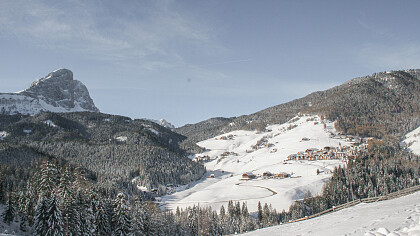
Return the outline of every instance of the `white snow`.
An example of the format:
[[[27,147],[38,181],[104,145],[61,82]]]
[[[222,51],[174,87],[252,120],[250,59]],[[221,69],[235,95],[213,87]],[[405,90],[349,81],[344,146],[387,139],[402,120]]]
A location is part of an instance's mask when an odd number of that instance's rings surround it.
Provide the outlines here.
[[[159,135],[159,132],[156,130],[152,128],[147,129],[157,135]]]
[[[409,150],[418,155],[420,155],[420,127],[418,127],[418,128],[407,134],[405,139],[404,142]]]
[[[416,193],[406,196],[390,200],[372,203],[364,203],[336,212],[311,219],[289,224],[280,225],[258,230],[244,234],[242,235],[253,235],[257,236],[276,235],[326,235],[364,235],[368,236],[379,235],[386,235],[390,236],[401,235],[405,235],[409,236],[413,235],[420,236],[420,191]]]
[[[0,131],[0,140],[4,140],[4,137],[5,139],[8,135],[9,134],[5,131]]]
[[[175,126],[166,120],[164,119],[157,120],[151,119],[146,119],[144,120],[148,120],[160,125],[161,126],[165,127],[166,128],[171,130],[175,129]]]
[[[0,236],[6,236],[17,235],[24,236],[29,235],[33,235],[33,232],[29,232],[33,230],[28,230],[28,232],[22,232],[20,229],[20,221],[19,217],[10,223],[10,225],[6,224],[3,220],[3,218],[2,216],[5,210],[6,210],[6,206],[2,204],[0,204]]]
[[[32,130],[23,130],[24,133],[28,134],[32,133]]]
[[[142,191],[145,192],[149,191],[147,187],[143,186],[141,186],[137,185],[137,188]]]
[[[202,179],[194,184],[190,188],[162,198],[164,208],[173,210],[178,206],[182,208],[193,205],[208,206],[218,210],[230,200],[247,202],[249,211],[256,211],[258,202],[270,204],[279,211],[286,209],[296,200],[302,198],[307,191],[315,194],[320,192],[324,183],[330,180],[332,169],[339,165],[346,165],[342,160],[305,161],[286,161],[288,156],[310,148],[322,149],[326,146],[335,147],[342,145],[350,145],[347,141],[336,136],[333,122],[325,121],[325,128],[318,116],[303,116],[293,119],[285,124],[268,126],[269,132],[244,131],[240,130],[221,135],[198,143],[200,147],[205,147],[207,151],[195,156],[210,156],[210,161],[204,164],[208,171]],[[292,178],[278,179],[258,179],[246,181],[240,180],[243,173],[250,172],[260,176],[267,171],[274,173],[284,172],[292,174]],[[251,152],[252,146],[265,137],[267,141],[265,146]],[[310,140],[302,142],[303,136]],[[318,175],[316,174],[318,168],[322,172]],[[222,153],[230,152],[223,158]],[[214,178],[206,178],[212,174],[214,174]]]
[[[57,125],[55,125],[53,121],[49,120],[45,120],[47,121],[44,121],[45,124],[51,127],[57,127]]]
[[[120,142],[124,142],[127,141],[128,137],[127,139],[127,136],[119,136],[115,138],[116,140]]]

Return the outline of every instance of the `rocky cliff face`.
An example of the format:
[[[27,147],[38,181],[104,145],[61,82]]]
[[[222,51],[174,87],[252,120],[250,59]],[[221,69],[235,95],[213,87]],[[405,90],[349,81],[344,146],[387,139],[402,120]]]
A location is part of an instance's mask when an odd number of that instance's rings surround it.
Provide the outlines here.
[[[86,111],[99,112],[99,110],[94,104],[86,87],[79,81],[73,79],[73,73],[67,69],[59,69],[49,74],[45,77],[32,83],[30,87],[27,89],[17,93],[6,93],[0,94],[0,114],[28,114],[32,115],[43,111],[58,112],[69,112]]]

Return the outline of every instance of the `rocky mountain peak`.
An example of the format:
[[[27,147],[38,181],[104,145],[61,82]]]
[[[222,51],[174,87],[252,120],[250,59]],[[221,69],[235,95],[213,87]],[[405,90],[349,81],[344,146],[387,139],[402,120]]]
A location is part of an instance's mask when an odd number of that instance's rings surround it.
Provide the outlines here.
[[[42,111],[61,112],[90,111],[95,112],[99,112],[99,110],[94,104],[85,85],[79,81],[73,79],[73,72],[67,69],[60,69],[50,73],[46,76],[38,80],[33,82],[29,88],[17,93],[7,94],[0,94],[1,101],[0,102],[2,113],[9,114],[14,114],[18,113],[25,114],[35,114]]]
[[[53,84],[57,84],[58,85],[63,84],[67,84],[72,83],[73,79],[73,74],[70,70],[62,68],[57,70],[50,73],[46,76],[45,77],[33,82],[30,87],[31,88],[26,89],[27,92],[30,92],[32,90],[36,90],[40,87]]]

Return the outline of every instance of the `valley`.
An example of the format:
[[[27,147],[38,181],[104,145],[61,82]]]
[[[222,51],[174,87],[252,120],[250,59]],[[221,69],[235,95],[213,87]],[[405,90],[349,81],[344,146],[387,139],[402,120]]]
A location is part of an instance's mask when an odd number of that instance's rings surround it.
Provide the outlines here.
[[[308,191],[313,195],[319,194],[324,183],[328,182],[335,167],[346,165],[346,161],[342,158],[326,160],[288,160],[289,155],[310,149],[322,149],[326,147],[349,147],[354,143],[335,130],[333,122],[325,120],[318,116],[300,115],[283,124],[267,126],[266,131],[262,132],[238,130],[224,134],[199,142],[198,145],[206,149],[205,153],[195,154],[195,160],[209,159],[203,163],[208,171],[201,180],[192,184],[190,188],[162,197],[163,206],[167,209],[174,210],[178,207],[182,208],[199,204],[201,207],[210,206],[214,209],[220,209],[221,205],[227,206],[228,200],[247,202],[249,211],[256,211],[258,202],[270,204],[276,209],[280,211],[289,207],[295,200],[302,199]],[[241,180],[244,173],[254,173],[257,178],[248,180]],[[275,178],[274,174],[286,173],[290,176],[286,178]]]

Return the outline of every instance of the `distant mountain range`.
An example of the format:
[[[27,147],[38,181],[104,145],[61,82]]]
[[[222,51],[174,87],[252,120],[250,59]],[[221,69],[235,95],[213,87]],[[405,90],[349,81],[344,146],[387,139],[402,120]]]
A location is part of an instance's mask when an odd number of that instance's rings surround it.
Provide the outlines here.
[[[0,93],[0,113],[9,115],[16,114],[24,114],[33,115],[43,111],[56,112],[77,112],[84,111],[99,112],[99,109],[95,105],[89,94],[88,90],[84,84],[79,81],[73,79],[73,73],[67,69],[59,69],[32,83],[30,87],[22,91],[15,93]]]

